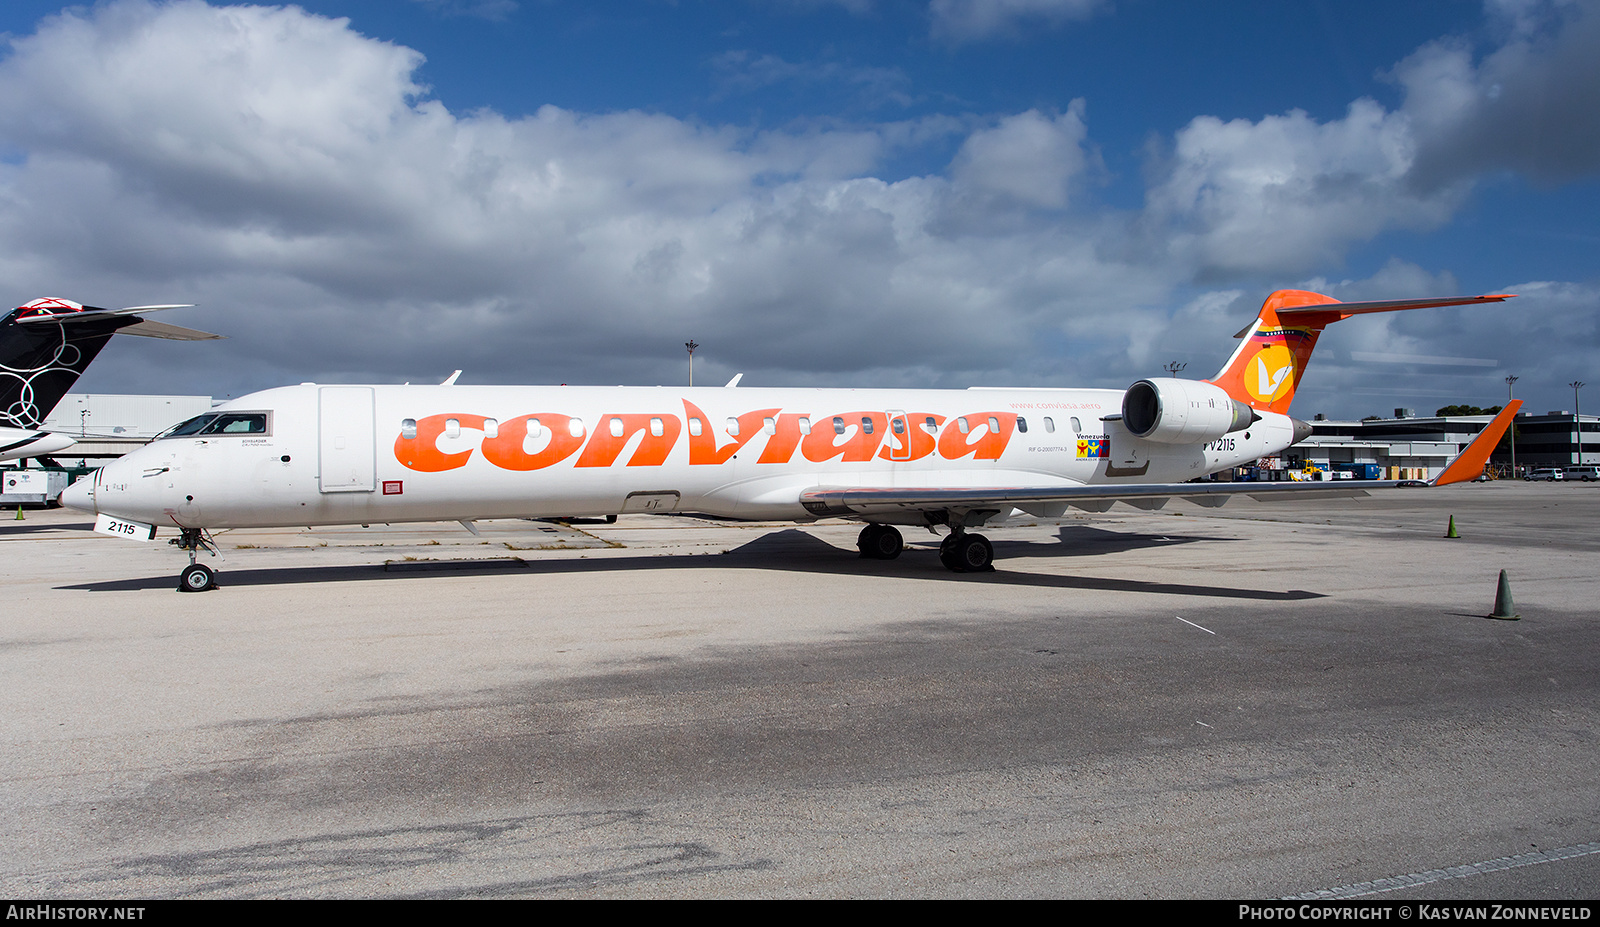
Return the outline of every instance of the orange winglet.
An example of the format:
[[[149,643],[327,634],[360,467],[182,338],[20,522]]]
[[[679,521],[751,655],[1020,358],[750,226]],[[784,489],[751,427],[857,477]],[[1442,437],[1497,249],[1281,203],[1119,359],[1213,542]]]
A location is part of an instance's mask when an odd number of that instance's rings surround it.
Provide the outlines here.
[[[1498,444],[1522,405],[1522,400],[1512,400],[1445,469],[1430,485],[1439,486],[1476,479],[1482,472],[1493,450]]]

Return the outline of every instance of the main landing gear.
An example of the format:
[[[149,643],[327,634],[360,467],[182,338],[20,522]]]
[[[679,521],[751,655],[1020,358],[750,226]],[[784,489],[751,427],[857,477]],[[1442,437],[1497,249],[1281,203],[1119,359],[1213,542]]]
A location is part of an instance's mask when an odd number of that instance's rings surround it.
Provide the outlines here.
[[[888,560],[897,558],[904,547],[901,533],[895,528],[888,525],[869,523],[862,530],[858,539],[858,547],[861,557],[871,559]]]
[[[993,570],[994,551],[991,543],[983,535],[966,533],[959,525],[940,544],[940,560],[949,569],[955,572],[985,572]]]
[[[204,549],[216,556],[216,546],[207,538],[203,529],[195,528],[180,528],[180,536],[169,542],[188,552],[190,563],[180,574],[177,588],[178,592],[201,592],[217,588],[214,571],[205,565],[197,562],[198,551]]]
[[[968,533],[961,527],[957,527],[941,542],[939,556],[945,567],[956,572],[984,572],[993,570],[994,551],[990,542],[982,535]],[[888,560],[898,558],[903,548],[903,539],[899,530],[889,525],[869,523],[862,530],[857,541],[862,558]]]

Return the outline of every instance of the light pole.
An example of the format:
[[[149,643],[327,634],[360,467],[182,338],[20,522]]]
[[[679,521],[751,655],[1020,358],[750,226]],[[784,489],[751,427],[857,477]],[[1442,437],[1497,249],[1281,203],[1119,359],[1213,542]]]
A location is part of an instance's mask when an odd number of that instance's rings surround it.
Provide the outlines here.
[[[1515,439],[1515,423],[1514,417],[1508,430],[1511,438],[1511,449],[1512,467],[1511,474],[1512,478],[1516,478],[1517,474]],[[1520,378],[1514,375],[1509,375],[1504,379],[1508,386],[1508,405],[1514,398],[1514,383]]]
[[[1172,361],[1164,365],[1164,369],[1168,372],[1169,376],[1176,377],[1188,364],[1175,361]]]
[[[1580,465],[1584,464],[1582,435],[1581,412],[1579,404],[1579,390],[1586,384],[1582,381],[1574,381],[1568,384],[1574,391],[1574,415],[1576,435],[1576,464]]]
[[[689,386],[693,387],[693,357],[695,349],[700,346],[695,342],[691,340],[685,343],[689,357]]]

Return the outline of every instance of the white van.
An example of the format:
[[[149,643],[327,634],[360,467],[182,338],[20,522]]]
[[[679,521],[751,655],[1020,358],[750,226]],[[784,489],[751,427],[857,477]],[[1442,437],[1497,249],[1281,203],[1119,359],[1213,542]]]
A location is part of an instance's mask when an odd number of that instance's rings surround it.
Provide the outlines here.
[[[1590,465],[1570,466],[1563,470],[1564,480],[1576,480],[1589,481],[1600,480],[1600,466]]]
[[[1524,481],[1562,481],[1564,477],[1564,471],[1559,468],[1541,468],[1529,471],[1524,477]]]

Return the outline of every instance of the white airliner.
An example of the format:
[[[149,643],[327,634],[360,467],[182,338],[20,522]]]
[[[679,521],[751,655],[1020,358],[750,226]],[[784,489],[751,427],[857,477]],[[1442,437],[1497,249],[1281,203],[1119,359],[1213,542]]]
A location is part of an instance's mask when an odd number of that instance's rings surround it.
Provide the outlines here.
[[[57,298],[41,298],[17,308],[0,320],[0,460],[42,457],[68,449],[76,442],[66,435],[38,430],[38,426],[115,333],[122,333],[173,340],[206,340],[221,336],[144,319],[139,313],[182,307],[177,305],[141,306],[107,310]]]
[[[212,570],[195,560],[211,529],[457,520],[470,529],[474,519],[692,512],[737,519],[811,520],[840,516],[866,522],[858,544],[863,556],[891,560],[903,549],[897,525],[948,528],[940,559],[956,572],[991,569],[993,546],[973,529],[1018,510],[1042,517],[1059,516],[1067,506],[1102,512],[1118,500],[1153,510],[1173,496],[1219,506],[1233,493],[1323,490],[1350,494],[1395,484],[1185,482],[1276,454],[1311,433],[1285,412],[1319,334],[1326,325],[1359,313],[1500,301],[1507,295],[1342,304],[1319,294],[1285,289],[1272,295],[1214,380],[1146,379],[1124,390],[1046,389],[899,390],[483,386],[301,385],[249,394],[190,420],[68,488],[62,503],[95,514],[101,532],[148,541],[159,527],[178,528],[177,544],[191,555],[178,588],[194,592],[214,586]],[[1436,482],[1475,478],[1515,408],[1503,413]]]

